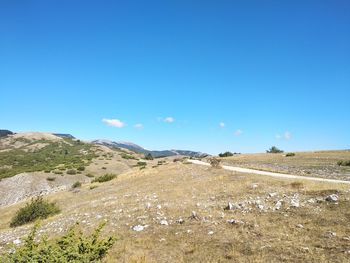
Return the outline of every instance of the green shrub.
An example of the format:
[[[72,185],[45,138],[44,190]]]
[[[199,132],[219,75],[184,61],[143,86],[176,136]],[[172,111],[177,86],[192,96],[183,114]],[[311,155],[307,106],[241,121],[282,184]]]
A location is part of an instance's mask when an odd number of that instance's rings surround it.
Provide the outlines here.
[[[85,175],[88,177],[91,178],[95,177],[94,176],[94,175],[90,173],[89,173]]]
[[[71,170],[67,170],[67,174],[74,175],[77,173],[75,169],[69,169]]]
[[[273,146],[268,150],[265,152],[270,153],[283,153],[283,150],[281,150],[274,146]]]
[[[62,171],[58,171],[56,170],[52,172],[55,174],[63,174],[63,172]]]
[[[104,182],[109,181],[117,177],[116,176],[115,174],[106,174],[104,175],[103,175],[94,179],[92,182],[92,183],[97,182],[101,183]]]
[[[79,181],[75,182],[72,186],[72,188],[77,188],[81,187],[82,183]]]
[[[14,247],[13,252],[6,255],[0,258],[0,262],[14,262],[18,263],[35,262],[95,262],[100,262],[107,254],[109,249],[112,247],[116,240],[114,237],[109,237],[103,240],[100,236],[101,231],[105,224],[100,224],[91,235],[84,235],[81,230],[78,230],[76,226],[70,228],[64,236],[50,240],[45,237],[41,237],[37,242],[38,237],[37,236],[38,225],[36,225],[25,239],[23,245]]]
[[[145,162],[139,161],[138,163],[137,161],[137,166],[145,166],[148,164]]]
[[[12,227],[14,227],[22,225],[27,223],[32,222],[38,219],[45,219],[52,215],[59,213],[60,211],[59,207],[54,203],[51,203],[45,200],[44,200],[42,196],[37,196],[39,197],[34,198],[28,203],[23,207],[18,210],[15,215],[12,219],[10,225]]]
[[[100,168],[106,170],[108,168],[105,167]]]
[[[47,177],[46,180],[49,181],[55,181],[57,179],[54,177]]]
[[[51,170],[44,170],[45,173],[51,173]]]
[[[76,169],[79,171],[84,171],[85,169],[85,167],[84,166],[80,166]]]
[[[135,157],[129,154],[123,153],[121,155],[122,158],[127,159],[137,159]]]
[[[223,153],[221,153],[220,152],[219,157],[229,157],[235,155],[231,152],[227,151]]]
[[[151,153],[148,153],[147,155],[146,153],[144,159],[147,160],[153,160],[154,159]]]
[[[291,152],[292,153],[288,153],[287,152],[286,157],[292,157],[296,155],[295,153]]]
[[[343,161],[339,161],[336,163],[340,166],[350,166],[350,160],[345,161],[344,159]]]
[[[98,187],[98,185],[92,185],[88,188],[91,190],[92,190]]]

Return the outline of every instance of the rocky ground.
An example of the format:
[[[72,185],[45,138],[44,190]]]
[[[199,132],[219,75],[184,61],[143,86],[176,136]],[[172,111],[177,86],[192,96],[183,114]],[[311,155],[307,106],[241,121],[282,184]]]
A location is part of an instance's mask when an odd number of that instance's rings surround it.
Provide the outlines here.
[[[167,160],[166,164],[158,165],[154,161],[141,170],[136,168],[123,173],[116,179],[107,183],[95,184],[97,188],[91,189],[91,184],[87,183],[79,190],[58,192],[47,196],[62,208],[62,213],[42,222],[39,234],[52,236],[61,234],[77,221],[84,231],[89,232],[102,221],[107,221],[104,234],[113,234],[118,236],[119,240],[110,253],[107,262],[280,262],[347,262],[350,258],[350,192],[349,186],[279,179],[228,172],[228,171]],[[28,225],[12,229],[8,227],[11,218],[15,212],[23,203],[0,209],[2,219],[0,223],[0,241],[1,251],[6,252],[11,244],[20,244],[33,225]]]

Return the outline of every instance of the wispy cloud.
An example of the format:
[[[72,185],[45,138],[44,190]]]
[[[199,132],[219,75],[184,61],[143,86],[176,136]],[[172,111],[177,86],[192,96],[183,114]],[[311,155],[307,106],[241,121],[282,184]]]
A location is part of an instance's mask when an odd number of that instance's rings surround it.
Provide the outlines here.
[[[220,122],[219,124],[220,128],[224,128],[225,127],[225,123],[224,122]]]
[[[244,133],[243,132],[241,129],[237,129],[234,133],[236,136],[239,136]]]
[[[164,117],[164,122],[171,123],[172,123],[176,120],[172,117],[166,117],[165,119]]]
[[[291,139],[291,133],[287,131],[284,133],[284,139],[289,140]]]
[[[288,131],[286,131],[283,135],[279,134],[276,134],[275,137],[277,140],[281,140],[282,139],[286,140],[290,140],[292,137],[291,133]]]
[[[139,129],[143,129],[144,128],[143,124],[139,123],[137,124],[136,125],[135,123],[134,128]]]
[[[116,128],[121,128],[125,126],[125,123],[117,119],[108,119],[104,118],[103,117],[102,122],[109,126],[118,127]]]

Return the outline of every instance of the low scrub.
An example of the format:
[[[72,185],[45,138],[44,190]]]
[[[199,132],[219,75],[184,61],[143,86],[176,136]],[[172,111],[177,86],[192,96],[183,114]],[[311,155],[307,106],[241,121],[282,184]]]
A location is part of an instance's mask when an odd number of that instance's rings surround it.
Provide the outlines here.
[[[213,157],[208,160],[211,166],[215,168],[219,168],[221,167],[220,164],[220,160],[216,158]]]
[[[132,155],[123,153],[122,155],[121,153],[121,157],[125,159],[133,159],[135,160],[138,159],[133,156]]]
[[[343,161],[339,161],[336,163],[340,166],[350,166],[350,160],[345,161],[347,160],[341,160]]]
[[[84,235],[81,230],[77,230],[77,226],[72,227],[64,236],[51,240],[47,240],[46,236],[39,239],[37,235],[38,225],[36,225],[25,239],[23,245],[13,248],[14,253],[10,253],[0,258],[0,262],[16,262],[20,263],[31,262],[100,262],[107,254],[109,249],[112,247],[116,240],[114,237],[102,238],[99,236],[104,225],[100,225],[91,235]]]
[[[106,182],[114,179],[115,177],[116,179],[116,175],[114,174],[107,174],[103,175],[94,179],[92,182],[92,183],[96,182],[103,183],[101,182]]]
[[[69,169],[71,170],[67,170],[67,174],[72,175],[74,175],[78,172],[74,169]]]
[[[292,153],[288,153],[287,152],[286,157],[292,157],[296,155],[295,153],[291,152]]]
[[[55,181],[57,179],[54,177],[47,177],[46,180],[49,181]]]
[[[82,185],[83,184],[79,181],[78,181],[76,182],[72,185],[73,190],[75,188],[80,188]]]
[[[23,225],[27,223],[32,222],[38,219],[45,219],[52,215],[59,213],[60,211],[59,207],[54,203],[49,202],[45,200],[44,200],[42,196],[39,196],[34,198],[28,203],[23,207],[19,209],[15,215],[12,219],[10,225],[12,227]]]

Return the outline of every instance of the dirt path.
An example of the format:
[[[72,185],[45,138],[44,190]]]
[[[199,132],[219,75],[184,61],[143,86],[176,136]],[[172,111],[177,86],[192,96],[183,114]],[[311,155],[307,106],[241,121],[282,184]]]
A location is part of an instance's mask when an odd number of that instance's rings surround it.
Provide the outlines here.
[[[222,165],[222,168],[226,170],[234,171],[244,173],[256,174],[261,175],[291,179],[296,179],[307,180],[324,182],[335,183],[339,183],[350,184],[350,181],[331,179],[319,178],[315,177],[301,176],[288,174],[278,173],[263,171],[252,169],[238,167]],[[209,163],[197,160],[187,160],[190,162],[194,164],[210,166],[210,164]]]

